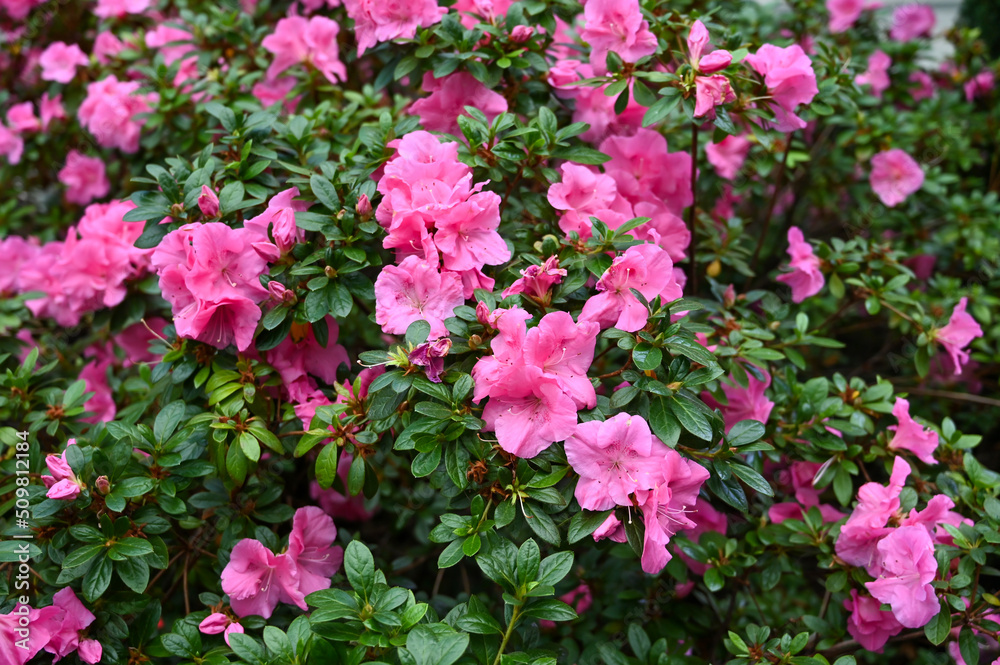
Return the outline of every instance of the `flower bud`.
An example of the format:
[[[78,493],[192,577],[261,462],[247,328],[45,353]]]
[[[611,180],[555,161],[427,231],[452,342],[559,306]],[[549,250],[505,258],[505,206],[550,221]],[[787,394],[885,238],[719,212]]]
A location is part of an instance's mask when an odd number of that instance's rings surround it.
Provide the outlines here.
[[[212,189],[205,185],[202,185],[201,193],[198,199],[198,205],[202,213],[209,218],[214,218],[219,216],[220,210],[220,205],[219,198]]]
[[[359,198],[356,207],[356,212],[358,216],[366,220],[373,214],[373,209],[368,196],[363,193]]]
[[[110,493],[110,488],[111,484],[107,476],[99,476],[95,482],[95,487],[98,493],[105,496]]]
[[[523,25],[518,25],[511,31],[511,40],[515,43],[523,43],[529,39],[533,34],[534,30],[531,26]]]

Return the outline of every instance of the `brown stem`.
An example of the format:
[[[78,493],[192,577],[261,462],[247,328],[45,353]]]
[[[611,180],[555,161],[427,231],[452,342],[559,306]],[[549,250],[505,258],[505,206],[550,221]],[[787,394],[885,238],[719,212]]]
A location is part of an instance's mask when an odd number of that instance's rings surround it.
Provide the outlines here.
[[[753,268],[755,273],[757,272],[757,264],[764,243],[768,235],[775,206],[782,187],[788,159],[792,144],[793,131],[787,138],[787,144],[778,172],[775,182],[775,188],[769,202],[764,222],[764,226],[759,237],[757,245],[755,249],[752,261]]]
[[[913,394],[935,397],[939,397],[961,401],[967,401],[996,407],[1000,407],[1000,400],[981,396],[944,390],[928,389],[916,387],[909,388],[899,387],[898,390],[907,392]]]
[[[693,295],[697,293],[698,283],[696,260],[696,233],[698,197],[697,184],[698,142],[699,127],[697,122],[692,122],[691,149],[691,179],[692,201],[688,215],[688,228],[690,236],[689,253],[689,274],[688,279],[691,287],[689,292]]]

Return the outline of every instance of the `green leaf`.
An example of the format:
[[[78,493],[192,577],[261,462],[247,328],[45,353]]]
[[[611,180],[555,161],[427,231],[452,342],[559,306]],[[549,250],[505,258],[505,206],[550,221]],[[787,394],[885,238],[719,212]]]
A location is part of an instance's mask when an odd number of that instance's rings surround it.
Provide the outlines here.
[[[321,203],[333,213],[337,213],[341,207],[340,200],[335,187],[327,178],[317,174],[313,174],[310,178],[310,186],[317,199]]]
[[[697,437],[706,441],[712,441],[712,427],[700,404],[696,404],[694,399],[679,394],[669,398],[669,406],[671,411],[685,429]]]
[[[442,453],[442,448],[438,446],[429,451],[420,453],[415,457],[411,467],[411,471],[415,477],[426,477],[435,471],[438,467],[441,461]]]
[[[78,567],[88,562],[100,554],[106,549],[103,543],[101,544],[89,545],[76,549],[64,558],[63,563],[63,569],[66,569]]]
[[[980,647],[977,637],[969,626],[963,626],[959,635],[959,645],[961,656],[967,665],[979,665]]]
[[[734,424],[727,435],[727,440],[730,446],[738,447],[756,442],[764,436],[765,432],[765,427],[760,421],[747,419],[740,421]]]
[[[523,502],[523,506],[526,517],[526,521],[533,532],[546,541],[556,546],[560,545],[561,538],[558,529],[550,516],[542,510],[537,508],[532,504],[527,502]]]
[[[93,603],[103,595],[108,588],[112,577],[113,567],[112,561],[105,555],[92,567],[84,577],[82,589],[85,599],[89,602]]]
[[[115,569],[118,575],[125,584],[135,593],[144,594],[149,581],[149,566],[142,558],[129,558],[115,563]]]
[[[674,94],[662,97],[647,110],[643,118],[642,124],[644,128],[658,123],[668,116],[681,102],[682,98],[677,90],[678,94]]]
[[[725,584],[725,578],[717,568],[712,567],[706,570],[703,578],[708,589],[713,593],[722,589]]]
[[[519,547],[516,559],[517,580],[520,585],[524,585],[535,580],[539,570],[541,560],[539,547],[533,539],[529,539]]]
[[[219,194],[219,203],[221,214],[225,215],[238,209],[243,200],[245,193],[245,189],[243,183],[239,181],[235,181],[226,185]]]
[[[541,561],[536,580],[541,584],[554,586],[562,580],[571,570],[574,560],[574,556],[572,552],[567,551],[554,553]]]
[[[730,469],[741,479],[754,490],[767,496],[773,496],[773,490],[767,481],[754,468],[735,463],[730,465]]]
[[[638,369],[643,370],[654,370],[660,367],[662,360],[662,352],[660,348],[653,346],[646,342],[642,342],[635,347],[632,352],[633,361]]]
[[[425,320],[416,320],[407,327],[405,338],[407,342],[416,346],[427,341],[431,331],[431,325]]]
[[[344,554],[344,563],[345,573],[350,584],[357,592],[364,592],[365,598],[369,596],[375,585],[375,572],[374,559],[369,549],[359,541],[352,541],[347,547]]]
[[[316,462],[316,479],[322,489],[328,489],[332,486],[337,476],[338,462],[338,446],[334,444],[327,444],[321,449]]]
[[[412,657],[415,665],[452,665],[464,654],[468,646],[470,638],[468,634],[456,632],[446,624],[422,624],[415,627],[409,634],[406,641],[406,648]]]
[[[571,544],[575,543],[590,535],[607,520],[613,511],[609,510],[600,512],[594,512],[581,510],[581,511],[573,515],[570,521],[567,537],[567,542]]]
[[[438,568],[443,569],[453,566],[463,559],[465,555],[463,550],[464,540],[460,538],[451,542],[441,553],[438,560]]]
[[[113,543],[110,550],[125,557],[129,557],[144,556],[153,552],[153,548],[150,542],[144,539],[135,537],[129,537]]]
[[[948,637],[951,631],[952,623],[951,609],[946,603],[942,603],[939,613],[930,620],[924,627],[925,636],[935,646],[942,644]]]
[[[577,618],[577,614],[569,605],[562,601],[552,598],[544,598],[531,600],[526,606],[523,615],[551,621],[569,621]]]
[[[673,448],[677,443],[682,430],[679,422],[670,409],[668,399],[664,397],[650,397],[650,420],[649,424],[654,434],[669,447]]]

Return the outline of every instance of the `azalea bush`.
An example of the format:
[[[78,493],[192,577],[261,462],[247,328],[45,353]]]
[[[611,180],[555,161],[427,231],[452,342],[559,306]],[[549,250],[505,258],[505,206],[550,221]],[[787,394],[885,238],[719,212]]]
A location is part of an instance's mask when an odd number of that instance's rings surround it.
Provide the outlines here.
[[[0,257],[0,515],[0,662],[229,665],[604,663],[608,665],[938,663],[1000,663],[1000,488],[997,294],[1000,290],[1000,112],[983,28],[942,29],[927,5],[881,9],[858,0],[794,0],[786,5],[652,0],[456,0],[240,0],[0,0]]]

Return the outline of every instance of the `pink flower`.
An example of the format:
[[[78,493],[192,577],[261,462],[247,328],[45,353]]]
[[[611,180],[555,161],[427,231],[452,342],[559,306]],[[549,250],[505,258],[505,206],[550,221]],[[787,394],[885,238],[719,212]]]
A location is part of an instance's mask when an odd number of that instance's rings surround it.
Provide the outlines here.
[[[985,96],[987,92],[992,91],[995,85],[995,76],[993,72],[989,70],[983,70],[964,84],[963,88],[967,101],[971,103],[975,99],[982,96]]]
[[[365,499],[363,495],[353,496],[344,494],[333,488],[323,490],[314,480],[310,485],[310,495],[313,500],[317,501],[325,512],[335,518],[355,522],[363,522],[369,520],[374,513],[365,507]],[[352,454],[342,452],[338,460],[338,474],[344,486],[347,487],[349,469],[353,460]]]
[[[344,5],[350,18],[355,21],[355,35],[358,45],[358,57],[366,50],[380,42],[415,38],[417,27],[428,27],[439,22],[442,16],[448,12],[447,7],[439,7],[434,0],[344,0]]]
[[[41,128],[41,124],[39,120],[35,115],[33,106],[31,102],[24,102],[13,105],[8,111],[6,117],[7,123],[11,130],[19,133],[32,132],[38,132]]]
[[[939,438],[937,433],[916,423],[909,415],[909,402],[902,398],[897,398],[893,408],[893,414],[898,420],[898,426],[888,426],[889,430],[895,433],[888,446],[892,450],[906,450],[912,452],[922,461],[927,464],[936,464],[933,454],[939,442]]]
[[[0,662],[12,665],[24,665],[44,648],[53,634],[59,631],[64,613],[60,608],[53,606],[37,609],[19,603],[7,614],[0,614]]]
[[[80,640],[80,631],[84,630],[92,624],[96,618],[80,601],[73,590],[67,586],[54,594],[52,606],[61,611],[59,627],[51,635],[44,649],[55,656],[52,662],[57,662],[83,646]],[[96,647],[88,645],[81,657],[88,654],[92,656],[96,650],[99,660],[100,652],[99,642]]]
[[[679,214],[694,201],[691,189],[691,158],[687,152],[669,153],[664,135],[649,129],[640,129],[631,136],[612,136],[600,143],[600,150],[612,158],[604,166],[607,174],[615,180],[619,194],[635,206],[641,203],[664,205],[675,214]]]
[[[876,544],[893,529],[886,527],[890,519],[900,508],[900,493],[912,469],[902,457],[895,457],[889,484],[885,486],[875,482],[864,483],[858,492],[858,503],[842,528],[835,546],[836,555],[851,565],[866,567],[871,575],[877,573]]]
[[[558,378],[547,374],[535,366],[525,365],[512,371],[505,381],[494,388],[482,416],[486,423],[485,431],[496,431],[498,445],[508,453],[524,458],[535,457],[555,441],[564,440],[574,432],[577,421],[577,406],[572,397],[567,394]]]
[[[457,72],[439,79],[435,78],[432,72],[426,72],[423,78],[422,87],[431,96],[415,101],[410,108],[412,113],[420,117],[421,123],[426,130],[449,133],[462,136],[457,120],[460,115],[468,115],[464,110],[466,106],[472,106],[483,112],[490,121],[507,110],[508,106],[504,97],[498,93],[489,89],[467,72]]]
[[[790,258],[789,266],[793,272],[780,275],[775,279],[781,282],[788,284],[792,291],[792,301],[798,303],[818,293],[824,286],[825,280],[820,268],[821,263],[819,258],[814,255],[811,245],[805,241],[801,229],[793,226],[789,228],[787,235],[789,244],[788,251]]]
[[[119,53],[125,49],[125,45],[108,29],[99,33],[96,38],[93,47],[92,54],[100,63],[105,65],[109,63],[112,58],[116,57]]]
[[[881,50],[877,50],[869,57],[867,70],[855,77],[855,82],[858,86],[871,85],[872,93],[876,98],[881,98],[884,91],[889,88],[891,83],[888,73],[888,71],[892,63],[891,57]]]
[[[651,434],[649,426],[642,417],[621,413],[605,421],[590,421],[578,424],[573,434],[565,442],[566,457],[572,468],[580,477],[574,493],[582,509],[598,511],[610,509],[616,506],[632,506],[629,496],[639,490],[652,490],[661,477],[659,471],[668,448]]]
[[[312,65],[331,83],[347,78],[346,70],[339,58],[337,39],[339,27],[335,21],[322,16],[314,16],[309,19],[299,16],[292,16],[279,20],[273,33],[265,37],[261,43],[264,48],[276,56],[267,71],[267,79],[274,80],[283,72],[298,63],[307,63]]]
[[[4,125],[0,122],[0,154],[5,156],[9,164],[14,165],[19,163],[22,155],[24,146],[23,139],[16,133],[11,131]]]
[[[445,337],[432,342],[425,342],[418,345],[409,353],[407,359],[412,365],[422,367],[428,380],[435,383],[442,383],[441,376],[444,370],[444,360],[453,344],[449,338]]]
[[[578,615],[582,614],[592,606],[593,600],[592,592],[587,584],[581,583],[580,585],[559,597],[559,600],[573,607]],[[539,620],[539,627],[543,629],[551,629],[555,627],[555,622],[546,620]]]
[[[47,92],[42,95],[40,103],[40,117],[42,130],[46,131],[53,120],[65,120],[67,116],[64,108],[62,104],[62,95],[57,95],[51,98]]]
[[[199,631],[205,634],[215,634],[224,633],[224,638],[227,645],[230,645],[230,635],[234,633],[245,633],[243,626],[236,620],[225,614],[219,613],[212,613],[199,624]]]
[[[294,110],[300,98],[288,99],[289,95],[294,88],[297,82],[294,77],[289,76],[276,79],[272,81],[265,79],[258,82],[252,88],[252,95],[260,101],[261,105],[265,109],[282,102],[289,111]]]
[[[695,78],[696,88],[696,104],[693,117],[706,117],[713,118],[715,114],[714,107],[737,100],[736,96],[732,89],[728,80],[724,75],[718,74],[710,76],[699,76]]]
[[[102,80],[88,85],[86,98],[78,109],[78,119],[95,137],[99,145],[109,148],[116,147],[127,153],[135,153],[138,149],[140,134],[145,121],[135,119],[137,114],[148,112],[152,110],[150,103],[156,98],[152,95],[137,94],[140,82],[119,82],[115,76],[111,75]]]
[[[299,194],[298,187],[292,187],[278,193],[268,202],[268,206],[263,213],[244,222],[244,227],[258,234],[265,239],[273,238],[275,244],[281,253],[285,253],[291,250],[295,244],[302,242],[305,237],[304,231],[298,228],[295,219],[295,213],[306,211],[311,204],[304,201],[293,201]]]
[[[645,526],[643,554],[641,558],[642,568],[647,574],[655,574],[661,571],[672,557],[667,548],[670,538],[679,531],[693,528],[698,525],[687,516],[696,503],[700,487],[709,478],[709,472],[698,464],[683,457],[672,449],[668,448],[659,468],[661,476],[653,490],[637,492],[637,499],[642,512]]]
[[[865,0],[826,0],[826,6],[830,14],[829,29],[831,33],[840,33],[845,31],[852,27],[858,19],[865,8]]]
[[[152,254],[152,263],[158,274],[163,295],[173,306],[175,328],[179,336],[198,340],[222,349],[234,342],[241,352],[249,347],[261,312],[257,304],[268,297],[268,292],[260,283],[259,278],[266,268],[267,264],[257,245],[274,246],[267,243],[261,243],[257,234],[247,229],[233,229],[222,223],[212,222],[204,224],[189,224],[168,234]]]
[[[81,419],[86,423],[109,422],[113,420],[117,411],[112,390],[108,384],[107,371],[111,364],[111,358],[102,361],[94,360],[84,366],[78,377],[86,382],[86,391],[95,393],[84,405],[87,411],[91,412],[95,415]]]
[[[86,66],[89,62],[87,57],[76,44],[68,45],[60,41],[51,44],[43,51],[39,59],[39,63],[42,68],[41,79],[48,81],[53,81],[65,84],[70,82],[74,78],[77,66]]]
[[[229,561],[221,575],[222,591],[228,595],[234,612],[240,617],[258,615],[266,619],[270,617],[279,602],[294,604],[306,611],[307,607],[299,587],[299,576],[292,558],[285,555],[276,556],[257,540],[242,539],[233,548]]]
[[[751,373],[747,373],[748,385],[745,389],[738,384],[722,383],[722,388],[729,404],[721,407],[727,432],[738,422],[749,419],[766,424],[774,405],[772,401],[767,398],[765,392],[771,383],[771,376],[765,372],[763,380],[759,380]]]
[[[339,331],[338,325],[333,317],[327,316],[325,320],[328,332],[328,337],[325,346],[321,346],[317,340],[312,325],[293,323],[291,333],[274,349],[266,352],[266,359],[276,370],[286,385],[291,385],[306,378],[308,373],[332,385],[337,382],[337,371],[340,365],[350,365],[346,349],[337,342]]]
[[[917,101],[934,97],[936,88],[933,78],[926,72],[919,70],[911,73],[909,77],[909,81],[917,86],[911,89],[911,94],[914,100]]]
[[[331,545],[336,540],[337,530],[332,519],[321,508],[310,506],[296,510],[293,520],[293,527],[289,539],[289,546],[286,554],[294,563],[298,576],[299,591],[303,597],[317,591],[330,588],[332,578],[340,568],[343,561],[343,548]]]
[[[751,143],[745,135],[729,135],[718,144],[712,142],[706,146],[706,153],[708,161],[716,170],[720,177],[729,180],[733,180],[742,167],[750,148]]]
[[[941,344],[949,355],[955,367],[955,375],[961,375],[963,365],[969,361],[969,353],[965,349],[975,339],[983,335],[982,329],[972,316],[966,312],[967,298],[963,297],[955,307],[949,320],[948,324],[936,331],[934,339]]]
[[[214,190],[203,184],[197,203],[202,214],[209,218],[214,218],[220,215],[220,204],[219,199]]]
[[[152,5],[152,0],[98,0],[98,4],[93,11],[98,17],[107,19],[112,18],[121,18],[129,14],[141,14],[146,12]]]
[[[844,600],[843,605],[845,609],[851,612],[847,626],[849,634],[864,648],[870,651],[880,653],[889,639],[902,631],[903,627],[896,619],[892,612],[881,610],[881,602],[867,596],[860,596],[856,589],[851,589],[851,597]]]
[[[894,10],[892,18],[892,27],[890,31],[890,37],[897,41],[908,41],[919,37],[930,36],[935,23],[935,12],[930,6],[918,4],[904,4],[899,6]]]
[[[818,92],[816,77],[809,58],[800,46],[795,44],[782,48],[769,44],[763,44],[756,53],[746,56],[744,61],[758,73],[764,76],[765,85],[782,113],[777,114],[777,129],[782,132],[805,128],[805,122],[793,114],[797,105],[810,103]]]
[[[81,641],[78,646],[77,653],[81,660],[89,665],[96,665],[101,659],[103,655],[103,648],[100,642],[93,639]]]
[[[158,24],[156,28],[146,33],[145,38],[145,45],[150,49],[157,49],[162,57],[164,62],[168,66],[181,59],[197,48],[191,43],[194,38],[191,32],[182,28],[165,24]]]
[[[890,605],[894,616],[906,628],[921,628],[941,610],[932,584],[938,569],[934,554],[934,545],[925,528],[914,526],[902,526],[894,530],[877,544],[878,559],[876,580],[864,584],[876,600]]]
[[[387,334],[403,334],[412,322],[425,319],[431,326],[430,339],[449,335],[443,320],[452,316],[454,308],[464,304],[461,278],[454,273],[439,271],[436,256],[432,262],[412,255],[402,261],[399,266],[384,266],[375,283],[376,309],[376,321]]]
[[[442,254],[444,269],[458,271],[481,268],[485,265],[497,265],[510,260],[511,253],[503,239],[497,231],[500,223],[500,197],[492,192],[477,192],[464,201],[444,210],[435,219],[436,232],[433,241]]]
[[[67,156],[65,166],[60,170],[58,175],[59,181],[67,187],[66,198],[69,202],[81,205],[85,205],[96,199],[106,196],[110,189],[110,184],[107,179],[103,160],[96,157],[89,157],[73,149]]]
[[[617,197],[617,187],[614,179],[588,167],[570,162],[564,162],[560,168],[562,175],[562,181],[551,184],[546,197],[553,208],[563,211],[574,211],[587,216],[612,207]]]
[[[725,50],[717,50],[702,56],[704,49],[709,43],[710,38],[707,28],[700,20],[696,20],[692,25],[687,38],[687,45],[692,67],[702,74],[709,75],[728,67],[732,60],[732,54]]]
[[[613,50],[624,62],[633,63],[656,52],[658,46],[656,37],[650,32],[648,22],[643,19],[638,0],[589,0],[584,7],[585,24],[580,37],[591,46],[590,62],[597,74],[605,74],[607,54]]]
[[[586,302],[580,316],[580,321],[595,321],[603,328],[614,326],[629,333],[643,329],[648,318],[648,310],[630,290],[635,288],[650,302],[659,295],[664,304],[681,298],[682,292],[674,277],[673,264],[667,252],[655,245],[644,244],[631,247],[613,260],[612,264],[597,282],[598,293]]]
[[[43,4],[44,0],[0,0],[0,5],[10,18],[16,21],[20,21],[26,17],[34,7]]]
[[[894,207],[905,200],[908,196],[919,190],[924,180],[924,174],[922,168],[914,159],[901,149],[891,149],[879,153],[872,158],[872,168],[870,176],[870,181],[872,188],[883,204],[889,207]]]
[[[502,297],[506,298],[514,294],[526,294],[530,297],[543,302],[548,295],[549,290],[556,284],[560,283],[568,274],[566,270],[558,267],[558,256],[550,256],[541,266],[533,265],[520,271],[521,277],[502,292]]]

